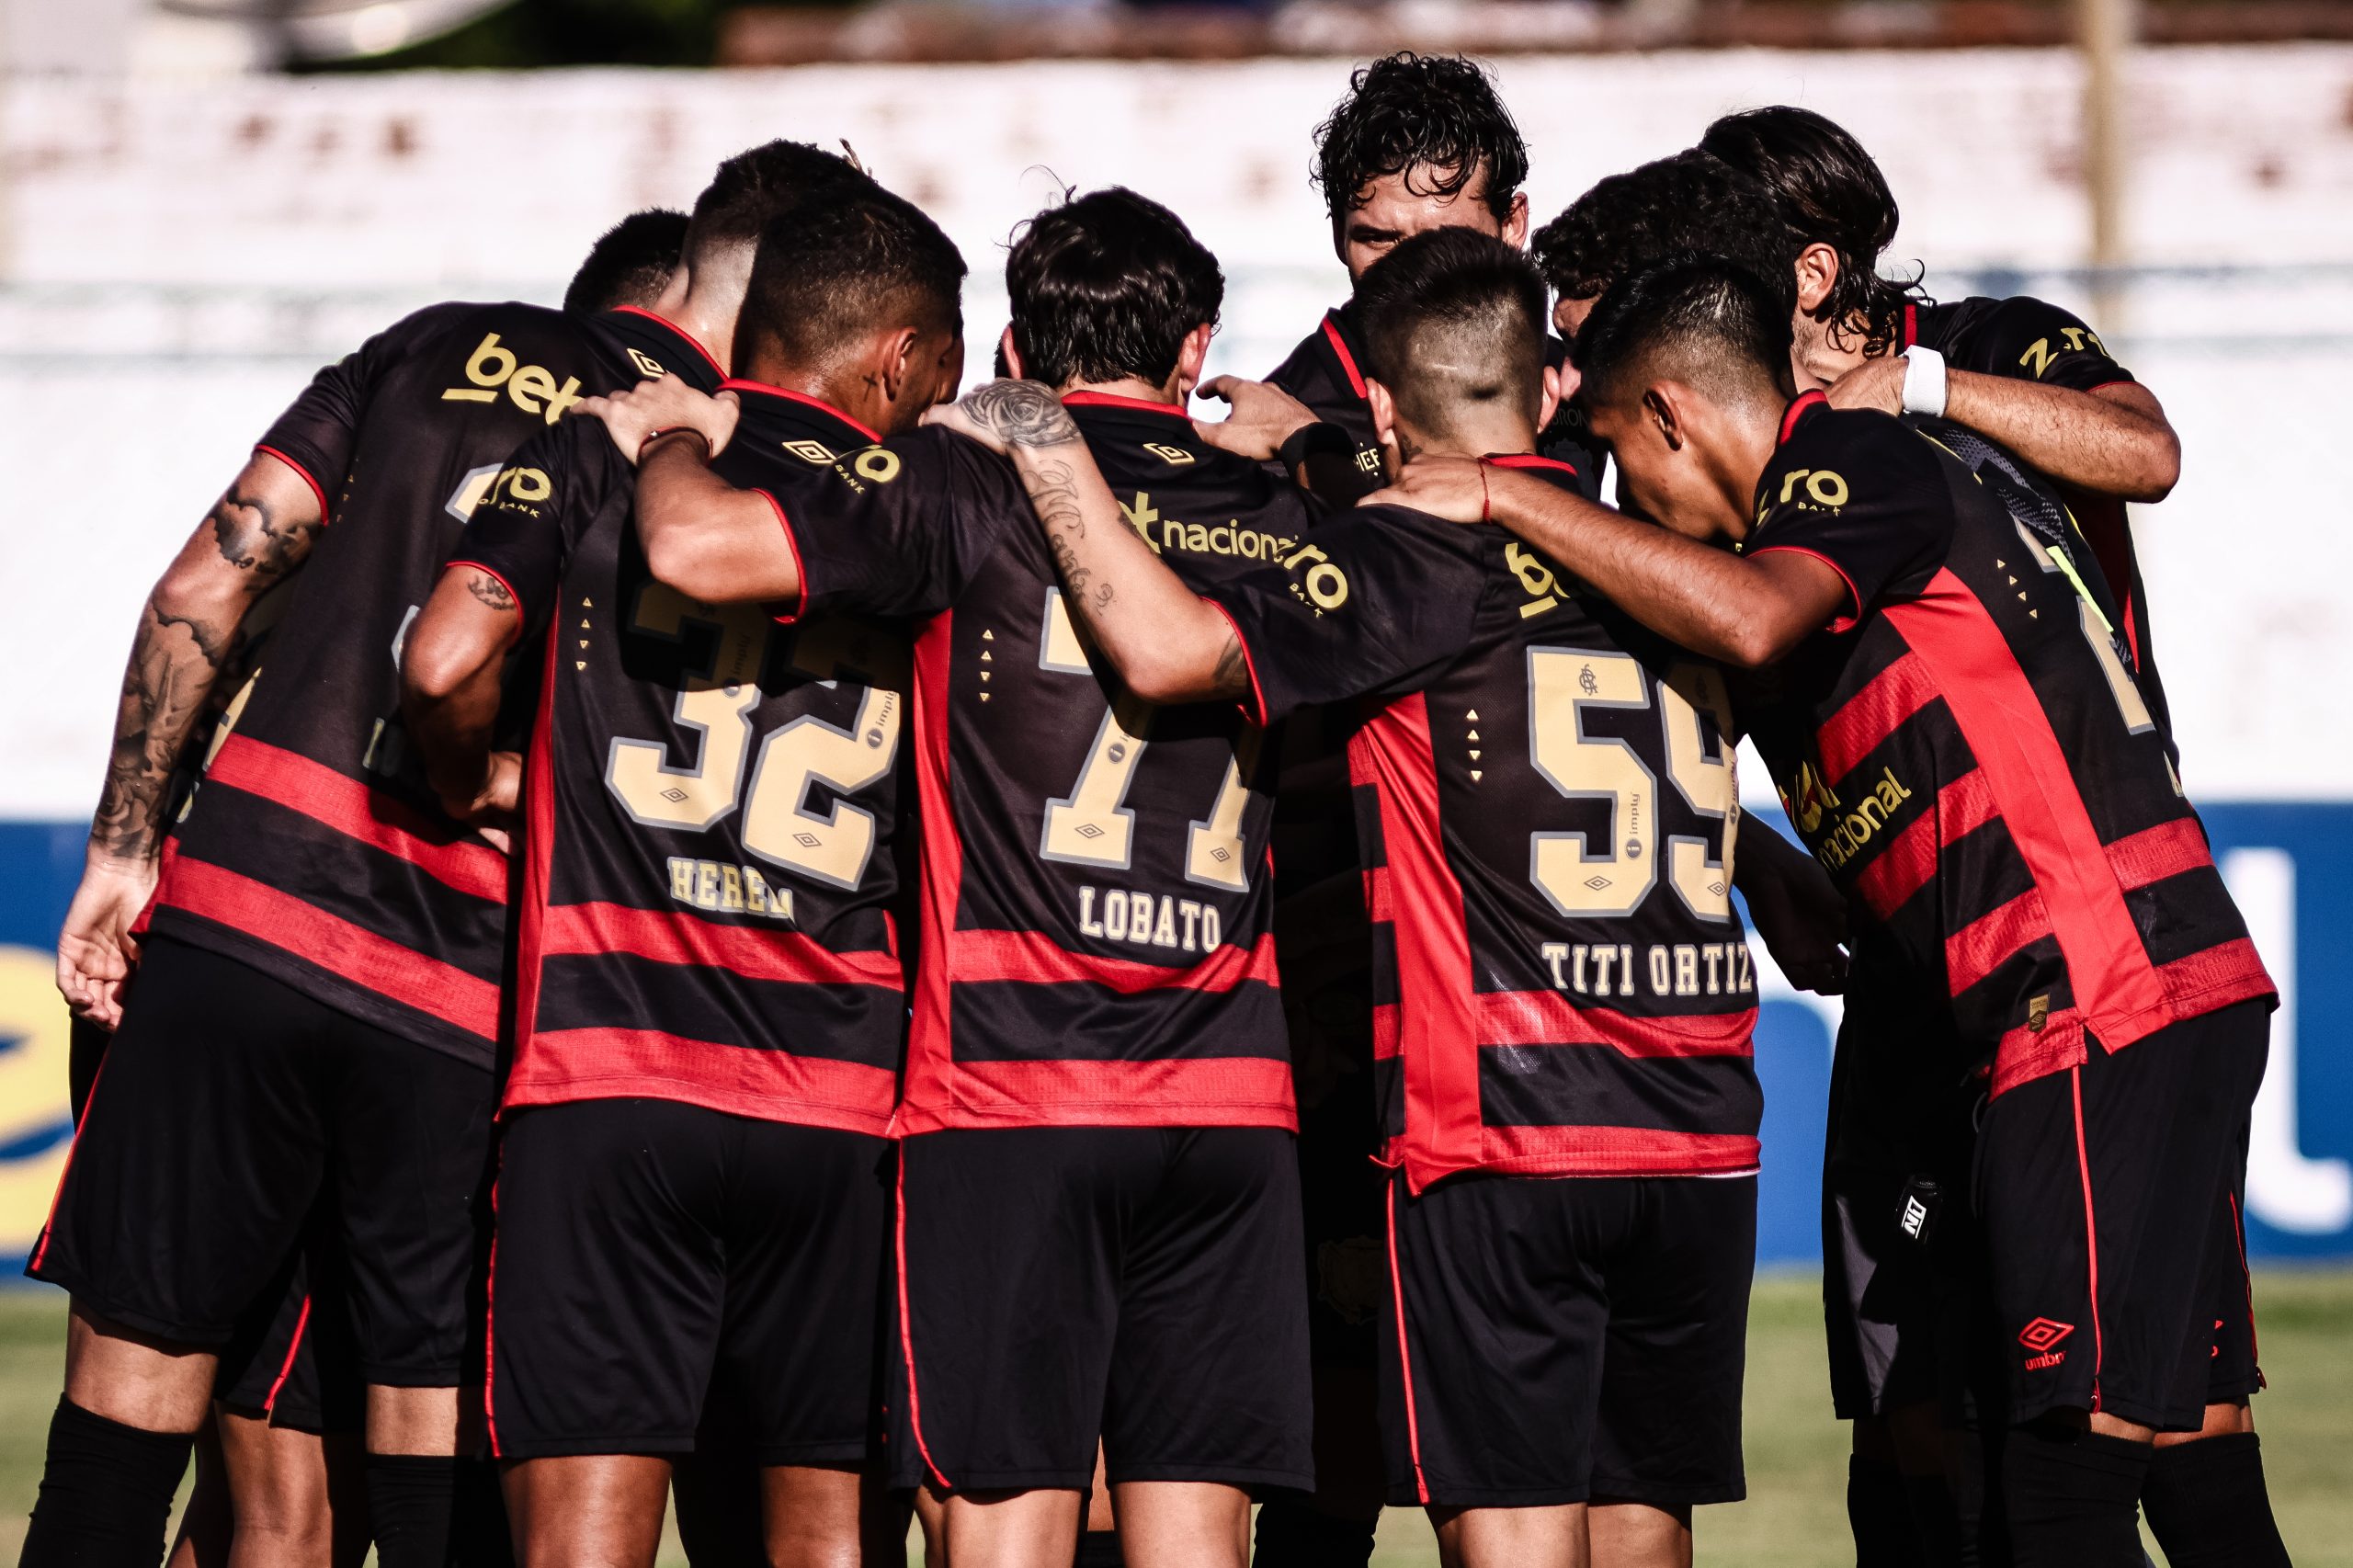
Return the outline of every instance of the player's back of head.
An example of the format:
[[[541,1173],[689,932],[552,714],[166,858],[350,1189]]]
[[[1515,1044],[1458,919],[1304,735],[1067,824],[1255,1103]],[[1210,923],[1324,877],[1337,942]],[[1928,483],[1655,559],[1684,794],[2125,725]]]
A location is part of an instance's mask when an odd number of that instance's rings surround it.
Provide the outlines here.
[[[1574,349],[1584,397],[1592,404],[1617,404],[1661,381],[1677,381],[1728,407],[1757,403],[1778,410],[1790,394],[1790,315],[1780,296],[1748,269],[1722,256],[1688,254],[1670,257],[1620,281],[1604,294],[1578,335]]]
[[[1545,279],[1565,300],[1594,300],[1620,279],[1672,256],[1688,253],[1716,254],[1738,262],[1768,283],[1779,283],[1795,310],[1792,271],[1795,251],[1773,199],[1762,187],[1705,150],[1692,149],[1603,178],[1535,233],[1530,250]]]
[[[773,221],[762,234],[737,328],[733,357],[738,367],[787,365],[800,371],[824,371],[880,334],[910,328],[926,336],[961,333],[961,290],[966,268],[959,250],[931,219],[909,201],[869,182],[865,188]]]
[[[877,188],[872,179],[844,157],[808,144],[781,139],[750,148],[722,162],[694,204],[683,253],[689,269],[701,269],[729,249],[751,250],[775,219],[805,206],[816,207],[857,192]]]
[[[1026,224],[1011,248],[1006,271],[1014,344],[1025,377],[1054,386],[1135,380],[1162,387],[1176,374],[1187,335],[1218,320],[1225,282],[1216,259],[1171,210],[1124,187],[1113,186],[1044,210]]]
[[[1507,217],[1529,169],[1526,142],[1486,72],[1468,59],[1399,51],[1361,67],[1352,75],[1349,93],[1316,130],[1317,156],[1314,176],[1336,226],[1361,201],[1375,180],[1412,171],[1412,184],[1426,194],[1450,196],[1465,190],[1483,176],[1479,197],[1499,222]]]
[[[1900,220],[1899,205],[1877,164],[1851,133],[1818,112],[1783,104],[1726,115],[1711,125],[1698,144],[1768,193],[1790,235],[1792,252],[1815,243],[1830,246],[1839,261],[1836,283],[1813,314],[1824,321],[1842,322],[1859,313],[1869,322],[1872,342],[1883,341],[1911,288],[1877,275],[1879,261],[1896,236]]]
[[[1533,423],[1542,401],[1545,335],[1545,283],[1524,254],[1502,241],[1467,229],[1445,228],[1418,233],[1399,243],[1359,278],[1354,300],[1375,375],[1388,391],[1399,420],[1418,433],[1441,441],[1491,424],[1487,416],[1501,409]]]
[[[652,306],[668,287],[678,267],[690,221],[685,212],[653,207],[628,215],[600,236],[572,278],[563,298],[563,310],[571,314],[591,314],[625,306]]]

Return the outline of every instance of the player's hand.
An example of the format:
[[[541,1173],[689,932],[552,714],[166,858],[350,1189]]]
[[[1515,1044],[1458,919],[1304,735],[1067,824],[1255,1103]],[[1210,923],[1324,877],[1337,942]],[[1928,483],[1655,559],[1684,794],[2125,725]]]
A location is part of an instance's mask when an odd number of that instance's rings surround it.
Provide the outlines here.
[[[1495,478],[1477,459],[1427,455],[1409,460],[1389,485],[1362,498],[1358,505],[1394,505],[1412,508],[1440,518],[1472,525],[1488,519],[1491,487]]]
[[[1794,854],[1774,857],[1773,874],[1745,880],[1741,888],[1754,925],[1777,966],[1794,987],[1825,995],[1844,993],[1849,961],[1846,947],[1846,902],[1812,857]]]
[[[157,865],[142,857],[131,859],[92,857],[73,898],[58,941],[57,987],[75,1015],[112,1029],[120,1020],[120,991],[139,960],[139,945],[131,929],[152,895],[157,880]]]
[[[1833,407],[1843,409],[1874,409],[1893,415],[1901,415],[1908,361],[1900,355],[1890,355],[1867,359],[1828,388],[1826,395]]]
[[[1302,428],[1316,422],[1316,415],[1291,394],[1271,384],[1222,375],[1199,383],[1198,394],[1231,404],[1231,413],[1223,422],[1192,421],[1197,435],[1209,445],[1253,460],[1272,460],[1284,441]]]
[[[740,414],[740,401],[733,392],[705,394],[672,372],[655,381],[642,381],[631,391],[581,400],[575,412],[601,418],[623,457],[635,465],[647,440],[658,432],[681,428],[694,429],[706,439],[712,456],[720,454],[731,438]]]
[[[521,754],[511,751],[491,751],[485,760],[485,771],[480,787],[469,800],[444,800],[451,814],[473,826],[478,835],[504,854],[512,854],[512,835],[518,821],[521,772]]]
[[[983,382],[954,403],[936,404],[923,412],[921,424],[946,427],[1002,455],[1018,458],[1023,450],[1068,444],[1082,439],[1075,423],[1051,391],[1040,382],[1003,379]]]

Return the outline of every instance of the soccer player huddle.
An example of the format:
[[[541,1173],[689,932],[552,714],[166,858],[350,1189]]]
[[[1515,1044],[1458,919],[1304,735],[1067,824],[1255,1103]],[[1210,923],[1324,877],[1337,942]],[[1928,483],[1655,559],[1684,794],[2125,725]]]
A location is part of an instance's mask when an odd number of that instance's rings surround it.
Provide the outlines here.
[[[727,159],[688,214],[639,213],[600,241],[559,310],[451,302],[403,319],[319,375],[278,421],[150,596],[125,676],[113,758],[59,959],[90,1086],[73,1159],[29,1269],[74,1296],[66,1370],[24,1562],[152,1568],[193,1445],[199,1476],[177,1556],[235,1562],[653,1564],[669,1498],[696,1565],[898,1562],[911,1508],[950,1568],[1297,1568],[1366,1562],[1382,1505],[1426,1507],[1449,1566],[1688,1564],[1695,1506],[1744,1496],[1741,1402],[1758,1169],[1757,979],[1733,890],[1794,983],[1844,994],[1823,1189],[1831,1396],[1855,1433],[1847,1502],[1858,1564],[2139,1565],[2142,1512],[2175,1565],[2282,1563],[2248,1404],[2259,1381],[2237,1203],[2274,993],[2182,790],[2122,506],[2170,489],[2179,451],[2160,406],[2078,319],[2032,298],[1936,303],[1880,270],[1898,209],[1865,150],[1820,115],[1776,107],[1719,119],[1694,149],[1601,181],[1531,238],[1519,133],[1479,67],[1408,53],[1366,66],[1318,132],[1317,177],[1354,290],[1264,383],[1202,376],[1225,281],[1177,214],[1125,187],[1067,196],[1016,232],[997,377],[962,396],[965,261],[933,221],[848,158],[782,141]],[[1754,741],[1801,845],[1741,818],[1734,749]]]

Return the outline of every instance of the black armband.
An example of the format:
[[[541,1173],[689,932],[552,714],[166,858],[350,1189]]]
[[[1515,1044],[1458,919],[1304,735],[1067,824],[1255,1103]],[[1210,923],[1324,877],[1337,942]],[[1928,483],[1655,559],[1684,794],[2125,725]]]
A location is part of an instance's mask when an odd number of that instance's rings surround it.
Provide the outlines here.
[[[1288,471],[1294,471],[1311,458],[1321,456],[1353,461],[1357,451],[1356,443],[1341,426],[1326,422],[1317,422],[1303,426],[1285,439],[1276,450],[1277,460]]]

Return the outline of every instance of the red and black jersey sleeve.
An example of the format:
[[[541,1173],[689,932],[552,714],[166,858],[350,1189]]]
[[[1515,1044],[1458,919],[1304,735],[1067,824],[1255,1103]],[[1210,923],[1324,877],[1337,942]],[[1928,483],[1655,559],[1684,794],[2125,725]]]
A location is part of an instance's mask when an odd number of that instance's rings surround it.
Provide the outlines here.
[[[1954,369],[2040,382],[2083,392],[2135,379],[2113,357],[2090,325],[2065,309],[2028,295],[2003,299],[1973,298],[1943,305],[1908,306],[1904,346],[1918,345],[1938,351]]]
[[[946,430],[926,429],[829,462],[835,479],[779,506],[801,568],[805,615],[835,612],[923,619],[950,607],[1015,520],[1033,518],[1029,503],[1010,464],[976,443]]]
[[[331,493],[340,490],[355,452],[371,392],[393,369],[404,362],[445,326],[479,308],[451,302],[429,307],[369,337],[358,349],[322,369],[256,444],[256,449],[277,457],[301,473],[318,494],[323,517],[333,519]]]
[[[630,487],[632,472],[611,442],[601,421],[583,417],[566,422],[529,440],[500,468],[467,525],[449,564],[473,566],[499,579],[516,597],[523,620],[524,641],[543,627],[554,603],[565,562],[585,529],[613,498],[614,491]]]
[[[1232,619],[1252,671],[1256,722],[1271,723],[1300,708],[1411,687],[1416,676],[1433,672],[1461,653],[1488,581],[1474,532],[1399,506],[1358,508],[1314,530],[1302,548],[1258,572],[1213,585],[1204,594]]]
[[[1941,559],[1953,527],[1951,501],[1932,449],[1893,418],[1877,415],[1806,418],[1805,414],[1824,403],[1817,393],[1792,403],[1785,428],[1795,426],[1768,463],[1759,485],[1746,555],[1785,551],[1809,555],[1835,569],[1847,583],[1851,602],[1830,630],[1847,631],[1892,594],[1919,587]]]

